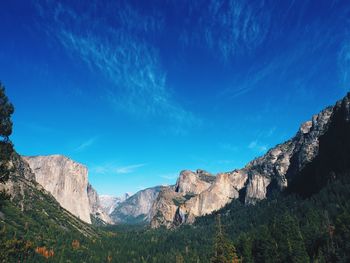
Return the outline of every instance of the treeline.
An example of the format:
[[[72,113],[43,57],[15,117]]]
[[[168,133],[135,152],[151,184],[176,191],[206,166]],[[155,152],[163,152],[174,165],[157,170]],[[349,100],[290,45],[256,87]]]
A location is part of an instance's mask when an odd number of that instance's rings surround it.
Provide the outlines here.
[[[19,186],[27,183],[19,192],[22,196],[17,199],[11,199],[5,192],[0,192],[0,262],[160,262],[213,262],[217,263],[236,262],[320,262],[350,262],[350,123],[344,121],[348,115],[347,109],[339,108],[327,133],[320,138],[320,153],[292,182],[286,193],[275,193],[266,200],[261,201],[253,206],[245,206],[238,200],[234,200],[218,212],[197,219],[193,226],[185,225],[175,230],[169,230],[162,228],[154,230],[143,226],[123,226],[91,227],[68,214],[53,198],[40,192],[37,188],[19,177],[12,177],[12,181]],[[5,95],[3,87],[0,83],[0,183],[7,182],[10,174],[17,173],[8,167],[9,159],[14,153],[13,146],[9,139],[12,129],[11,115],[14,109]]]
[[[69,233],[62,231],[55,224],[51,224],[40,216],[32,214],[25,218],[28,222],[18,220],[22,215],[8,200],[3,202],[3,209],[9,223],[12,216],[18,223],[0,224],[1,240],[0,254],[5,262],[23,259],[27,262],[181,262],[350,262],[350,183],[348,177],[343,178],[331,183],[317,194],[308,199],[303,200],[296,196],[288,196],[276,195],[273,199],[261,201],[256,206],[245,206],[236,200],[215,214],[201,218],[192,226],[183,226],[176,230],[159,229],[155,230],[134,226],[111,226],[98,229],[100,235],[95,238],[87,238],[76,232]],[[220,215],[220,226],[218,226],[218,215]],[[217,258],[222,255],[221,259]]]

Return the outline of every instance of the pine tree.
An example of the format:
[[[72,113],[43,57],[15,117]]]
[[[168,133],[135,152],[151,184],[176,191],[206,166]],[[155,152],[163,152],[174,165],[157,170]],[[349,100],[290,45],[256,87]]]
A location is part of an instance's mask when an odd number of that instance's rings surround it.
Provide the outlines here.
[[[2,140],[0,140],[0,184],[8,180],[10,171],[9,172],[8,162],[10,158],[13,151],[13,146],[9,138],[12,133],[12,125],[11,116],[14,112],[14,107],[9,101],[5,93],[5,87],[0,83],[0,137],[2,137]]]
[[[12,133],[12,125],[11,116],[14,112],[14,108],[12,104],[9,101],[5,93],[5,88],[0,81],[0,136],[4,138],[3,139],[4,143],[9,141],[9,137]]]
[[[240,262],[240,261],[236,253],[236,250],[233,244],[228,240],[223,231],[221,223],[221,219],[220,215],[221,214],[217,215],[216,234],[214,242],[214,255],[211,259],[211,263],[236,263]]]

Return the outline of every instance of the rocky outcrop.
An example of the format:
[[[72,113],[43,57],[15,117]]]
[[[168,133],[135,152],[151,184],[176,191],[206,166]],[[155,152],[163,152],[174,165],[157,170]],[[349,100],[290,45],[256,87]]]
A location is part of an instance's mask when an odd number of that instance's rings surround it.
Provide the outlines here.
[[[109,215],[111,214],[120,203],[125,201],[126,199],[130,197],[130,195],[129,193],[125,193],[124,195],[120,197],[108,195],[100,195],[100,203],[103,210]]]
[[[185,171],[181,173],[175,187],[170,187],[162,189],[158,197],[152,207],[152,213],[151,226],[156,227],[163,225],[171,227],[184,223],[193,223],[196,217],[211,213],[216,210],[220,209],[232,200],[238,198],[246,204],[254,204],[258,201],[268,197],[271,192],[276,190],[281,191],[286,188],[305,167],[308,164],[313,161],[319,152],[319,143],[320,137],[324,135],[328,128],[332,118],[334,111],[340,107],[349,109],[350,92],[343,100],[338,102],[334,107],[328,107],[318,114],[313,116],[311,120],[302,124],[298,132],[292,139],[269,150],[265,155],[254,160],[247,164],[244,168],[230,172],[218,174],[213,181],[203,182],[200,177],[198,172]],[[350,111],[343,110],[348,114],[346,118],[350,118]]]
[[[44,187],[47,191],[51,193],[61,205],[63,207],[82,220],[88,223],[91,223],[89,202],[87,193],[88,179],[88,170],[84,165],[77,163],[66,157],[61,155],[52,155],[50,156],[23,157],[29,164],[35,175],[35,180]]]
[[[19,155],[13,150],[9,160],[4,161],[2,158],[0,161],[1,166],[5,161],[10,173],[9,178],[4,182],[0,182],[0,192],[5,192],[9,197],[12,204],[18,208],[25,215],[29,215],[40,223],[38,224],[50,222],[50,228],[54,227],[59,231],[70,233],[81,234],[89,238],[96,238],[98,234],[94,228],[80,220],[75,216],[60,205],[50,192],[46,191],[44,187],[35,181],[35,175],[32,171],[28,163]],[[22,225],[17,223],[23,221],[23,217],[19,220],[17,214],[12,210],[5,211],[1,211],[2,220],[7,219],[2,222],[14,228],[22,229]],[[43,225],[43,227],[48,227],[48,225]],[[44,217],[45,221],[41,221]]]
[[[109,216],[105,213],[100,204],[100,201],[97,193],[88,182],[88,169],[83,165],[61,155],[52,155],[48,156],[34,156],[22,157],[29,165],[34,174],[35,180],[54,196],[61,206],[82,220],[88,223],[91,223],[91,216],[97,217],[107,223],[111,223]]]
[[[184,203],[186,199],[182,195],[181,193],[176,192],[174,187],[168,187],[161,187],[159,194],[156,199],[152,206],[150,211],[151,227],[156,228],[160,226],[165,226],[169,228],[176,224],[175,215],[177,211],[179,206]]]
[[[118,204],[114,211],[109,215],[115,223],[129,223],[127,224],[150,222],[150,214],[151,208],[155,200],[156,199],[161,188],[157,186],[152,188],[145,189],[140,191],[128,198],[124,201]]]
[[[6,180],[6,183],[0,182],[0,192],[4,192],[10,196],[11,200],[15,201],[23,212],[25,208],[25,201],[28,197],[29,191],[26,190],[30,187],[40,190],[45,191],[42,186],[35,184],[35,176],[27,163],[12,149],[8,160],[0,160],[1,167],[6,167],[6,170],[10,171],[8,180]],[[4,147],[4,145],[1,141],[0,147]]]
[[[100,198],[95,189],[88,183],[87,189],[87,193],[89,201],[90,213],[93,217],[101,219],[104,222],[110,224],[112,224],[112,221],[108,214],[105,212],[101,205]]]
[[[215,177],[203,170],[198,170],[194,172],[187,170],[185,170],[181,172],[179,177],[176,183],[175,190],[177,192],[184,194],[198,194],[209,188],[212,183],[215,179]]]

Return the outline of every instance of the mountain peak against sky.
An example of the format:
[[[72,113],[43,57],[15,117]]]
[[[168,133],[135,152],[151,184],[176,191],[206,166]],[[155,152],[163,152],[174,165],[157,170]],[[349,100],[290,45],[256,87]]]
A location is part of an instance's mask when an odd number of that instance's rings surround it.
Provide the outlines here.
[[[198,167],[216,173],[241,167],[250,160],[263,154],[268,149],[292,136],[296,128],[313,114],[330,105],[349,90],[350,70],[349,5],[347,1],[239,1],[196,0],[192,1],[107,1],[24,1],[15,0],[2,3],[0,30],[3,39],[0,43],[0,80],[7,85],[7,94],[16,107],[14,118],[15,127],[12,139],[18,151],[23,155],[52,154],[59,152],[89,167],[89,179],[99,193],[120,196],[126,191],[136,192],[155,185],[174,184],[181,169],[194,170]]]

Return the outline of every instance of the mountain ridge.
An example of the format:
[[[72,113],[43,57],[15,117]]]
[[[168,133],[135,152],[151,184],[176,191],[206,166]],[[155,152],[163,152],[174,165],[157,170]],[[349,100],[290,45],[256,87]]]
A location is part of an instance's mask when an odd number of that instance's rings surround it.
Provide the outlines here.
[[[197,217],[209,214],[223,207],[234,199],[240,199],[246,204],[254,204],[258,201],[266,198],[273,190],[283,191],[299,172],[318,155],[319,149],[319,139],[327,130],[331,119],[338,108],[342,105],[345,109],[349,109],[349,104],[350,92],[344,98],[340,100],[333,106],[327,107],[319,113],[312,116],[311,120],[305,122],[301,124],[295,136],[283,143],[277,145],[269,150],[262,156],[254,159],[241,169],[236,169],[230,172],[223,173],[219,173],[212,184],[206,190],[196,189],[192,190],[196,194],[188,198],[176,188],[172,187],[164,188],[156,200],[152,207],[152,216],[151,225],[154,229],[163,225],[169,228],[177,226],[184,223],[193,223]],[[345,110],[347,118],[350,118],[349,110]],[[180,174],[178,181],[180,184],[183,179]],[[178,202],[179,198],[183,201]]]

